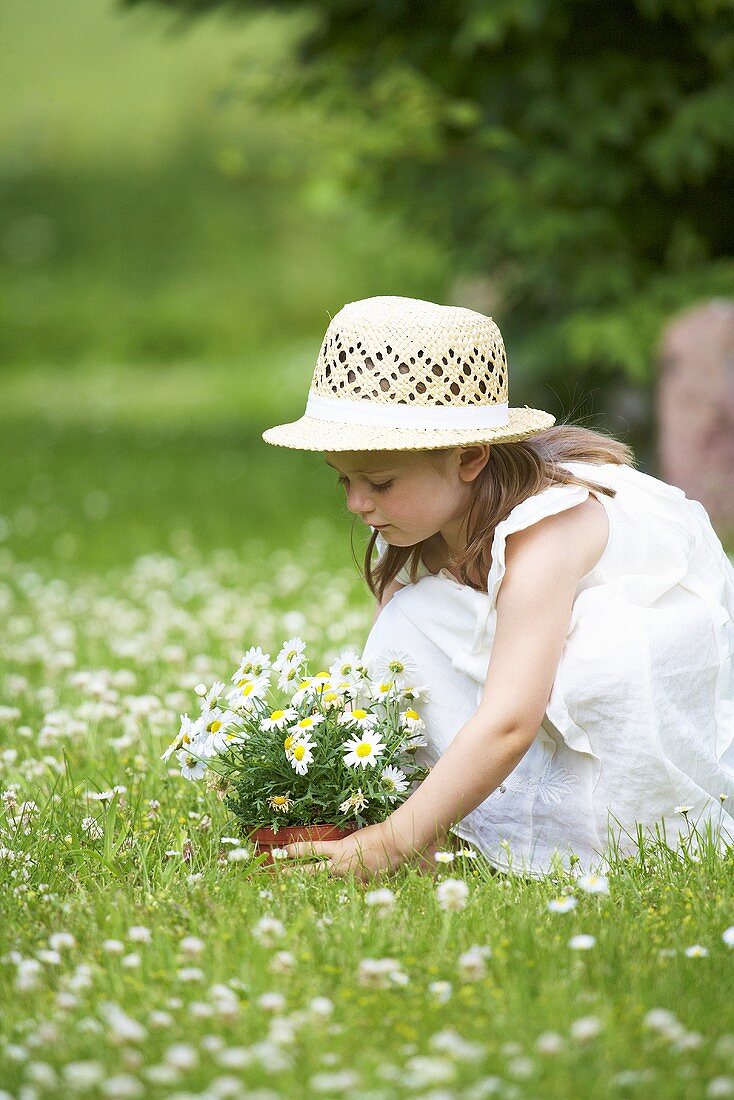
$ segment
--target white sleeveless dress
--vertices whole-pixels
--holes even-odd
[[[615,498],[594,492],[609,514],[610,538],[597,566],[578,583],[568,631],[543,722],[529,750],[505,781],[455,827],[453,833],[476,846],[499,869],[536,877],[577,864],[577,870],[601,871],[612,848],[624,855],[635,854],[638,822],[647,836],[664,835],[673,848],[689,828],[676,806],[692,806],[688,818],[701,832],[709,820],[721,851],[734,840],[734,571],[702,505],[675,487],[625,465],[566,462],[564,468],[617,490]],[[383,609],[366,640],[363,656],[368,665],[392,649],[411,654],[418,667],[418,683],[428,686],[428,698],[419,704],[427,746],[418,750],[418,762],[431,767],[476,710],[482,695],[496,623],[496,598],[505,570],[506,536],[586,500],[590,490],[579,486],[552,486],[518,504],[495,529],[487,594],[461,584],[445,569],[434,576],[422,564],[415,584],[403,569],[397,579],[404,584]],[[385,553],[386,542],[378,535],[378,554]]]

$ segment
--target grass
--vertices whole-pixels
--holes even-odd
[[[586,894],[571,873],[536,881],[493,875],[482,859],[459,856],[428,876],[407,865],[389,880],[372,884],[267,872],[255,860],[229,861],[233,823],[211,790],[183,780],[159,758],[185,710],[194,711],[194,683],[223,677],[250,643],[274,647],[295,631],[324,659],[365,639],[372,611],[348,551],[350,523],[319,457],[266,447],[258,433],[277,418],[281,386],[263,387],[220,366],[204,381],[195,363],[159,374],[110,367],[95,377],[72,371],[65,386],[43,369],[6,377],[0,449],[1,604],[6,625],[0,643],[3,808],[0,812],[0,975],[5,1009],[0,1047],[0,1086],[7,1096],[243,1096],[469,1097],[716,1096],[734,1087],[734,1036],[729,1009],[733,952],[721,936],[730,925],[733,859],[696,840],[687,852],[650,840],[637,859],[612,858],[608,894]],[[307,349],[295,345],[261,362],[270,379],[299,375]],[[470,893],[464,909],[443,910],[436,887],[449,876],[466,880]],[[549,912],[549,899],[576,896],[570,912]],[[389,886],[393,903],[369,904],[371,889]],[[568,946],[578,933],[596,937],[590,951]],[[709,953],[685,955],[695,944]]]

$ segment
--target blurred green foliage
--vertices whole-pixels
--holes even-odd
[[[648,383],[661,324],[675,311],[707,296],[734,293],[734,157],[734,10],[729,0],[626,0],[618,4],[556,0],[438,0],[420,5],[407,0],[370,4],[350,0],[154,0],[191,18],[222,8],[230,14],[267,11],[291,16],[297,28],[288,60],[242,66],[238,87],[243,99],[290,115],[320,110],[323,139],[331,144],[320,170],[381,209],[397,210],[403,223],[433,237],[450,254],[452,270],[489,277],[488,300],[530,377],[563,387],[570,374],[592,386],[615,376]],[[129,5],[149,4],[149,0],[122,0]]]

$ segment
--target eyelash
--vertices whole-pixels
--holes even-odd
[[[392,484],[392,480],[389,481],[378,485],[370,483],[371,488],[376,492],[385,492]],[[348,480],[345,476],[341,475],[337,478],[337,484],[341,485],[345,485]]]

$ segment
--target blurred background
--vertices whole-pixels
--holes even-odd
[[[6,555],[62,573],[124,565],[143,553],[202,554],[222,547],[255,554],[320,536],[327,568],[349,560],[350,517],[321,456],[269,447],[259,437],[264,427],[300,416],[323,331],[343,303],[374,294],[400,294],[473,307],[496,317],[505,338],[511,371],[510,400],[610,431],[634,446],[641,469],[679,484],[708,507],[723,538],[731,545],[734,462],[734,157],[734,27],[729,3],[659,0],[585,5],[534,0],[358,3],[354,0],[253,4],[243,0],[64,0],[4,0],[0,13],[4,60],[0,81],[0,544]]]

